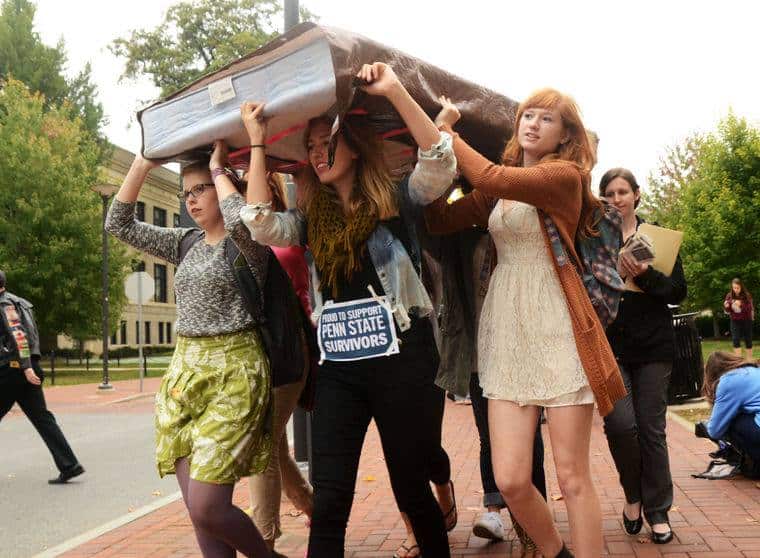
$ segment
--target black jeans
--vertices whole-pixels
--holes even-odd
[[[750,456],[760,472],[760,428],[755,421],[755,414],[740,413],[732,420],[725,438],[729,441],[740,451]]]
[[[40,435],[47,446],[55,462],[57,468],[63,472],[71,469],[79,463],[56,421],[54,415],[47,409],[42,387],[33,385],[26,380],[23,371],[15,368],[3,367],[0,371],[0,421],[9,412],[16,401]],[[43,375],[38,363],[33,363],[33,369],[41,379]]]
[[[425,409],[437,401],[443,403],[441,390],[433,384],[438,365],[438,356],[430,326],[419,320],[402,338],[401,354],[349,363],[327,362],[319,369],[312,423],[314,507],[308,549],[308,558],[336,558],[344,556],[345,532],[352,504],[361,449],[370,420],[374,419],[378,429],[394,495],[400,510],[408,515],[423,556],[447,558],[450,553],[442,514],[428,481],[436,475],[431,470],[432,458],[440,447],[440,424],[437,429]]]
[[[673,498],[673,489],[665,431],[666,423],[667,391],[672,366],[671,362],[653,362],[641,364],[621,365],[620,369],[628,394],[624,398],[617,401],[612,412],[604,418],[604,427],[610,450],[618,471],[627,503],[641,502],[644,515],[650,524],[667,522]]]
[[[752,339],[753,335],[753,324],[752,320],[730,320],[730,329],[732,337],[732,343],[734,348],[740,348],[742,339],[743,340],[747,349],[753,348],[753,343]]]
[[[484,398],[477,373],[472,373],[469,388],[473,412],[480,441],[480,466],[481,478],[484,494],[483,503],[484,507],[497,506],[503,509],[506,505],[494,479],[490,445],[490,435],[488,421],[488,400]],[[546,486],[544,466],[544,448],[539,420],[536,430],[533,446],[533,459],[532,482],[546,500]]]

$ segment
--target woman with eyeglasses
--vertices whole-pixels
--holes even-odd
[[[178,266],[175,278],[177,343],[174,354],[156,397],[156,459],[159,475],[175,473],[204,558],[230,557],[237,552],[249,557],[280,556],[269,549],[251,519],[232,503],[233,488],[240,478],[265,471],[271,454],[270,369],[257,326],[262,323],[262,315],[252,315],[246,306],[224,249],[232,241],[244,256],[256,281],[263,289],[270,249],[254,242],[238,215],[245,202],[232,176],[226,173],[227,147],[223,142],[216,142],[210,160],[193,163],[182,168],[183,190],[180,195],[199,229],[157,227],[135,219],[135,204],[145,179],[157,163],[136,157],[109,211],[105,229],[125,243]]]

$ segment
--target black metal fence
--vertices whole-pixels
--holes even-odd
[[[695,320],[697,313],[673,315],[673,324],[675,332],[675,353],[668,393],[668,400],[670,404],[677,403],[684,400],[700,396],[703,380],[703,362],[701,340]]]

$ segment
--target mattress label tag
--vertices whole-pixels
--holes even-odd
[[[231,76],[215,82],[208,85],[208,89],[211,105],[216,106],[236,97],[236,94],[232,82],[232,78]]]

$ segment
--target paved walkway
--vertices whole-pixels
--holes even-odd
[[[601,427],[601,421],[596,418],[592,436],[592,466],[603,507],[603,524],[607,556],[688,558],[705,557],[725,558],[734,557],[760,558],[760,483],[742,478],[725,481],[694,480],[689,474],[705,469],[713,444],[697,438],[679,422],[669,419],[668,438],[675,490],[675,496],[671,519],[676,536],[671,545],[652,545],[645,536],[629,537],[623,532],[620,519],[623,497]],[[459,509],[459,524],[450,536],[453,557],[504,556],[522,556],[518,542],[489,543],[471,535],[472,520],[481,512],[482,489],[479,476],[477,435],[470,407],[455,405],[447,401],[444,430],[444,444],[451,458]],[[392,497],[376,431],[371,427],[362,455],[355,499],[347,534],[347,557],[390,557],[403,540],[405,533]],[[143,557],[200,557],[187,515],[181,502],[174,502],[102,535],[63,554],[68,558],[128,556]],[[283,535],[276,548],[285,555],[296,558],[304,556],[308,536],[302,517],[297,517],[289,502],[283,501],[282,511]],[[74,386],[47,389],[48,402],[58,412],[75,412],[82,407],[82,397],[92,397],[94,386]],[[568,537],[567,511],[560,497],[551,457],[551,447],[547,444],[547,468],[551,505],[563,536]],[[95,405],[102,405],[108,401],[136,395],[136,382],[119,382],[115,393],[95,395]],[[246,484],[241,483],[235,493],[236,503],[244,509],[248,506]],[[128,410],[133,401],[146,405],[150,399],[138,399],[106,406]],[[145,384],[155,390],[154,379]]]

